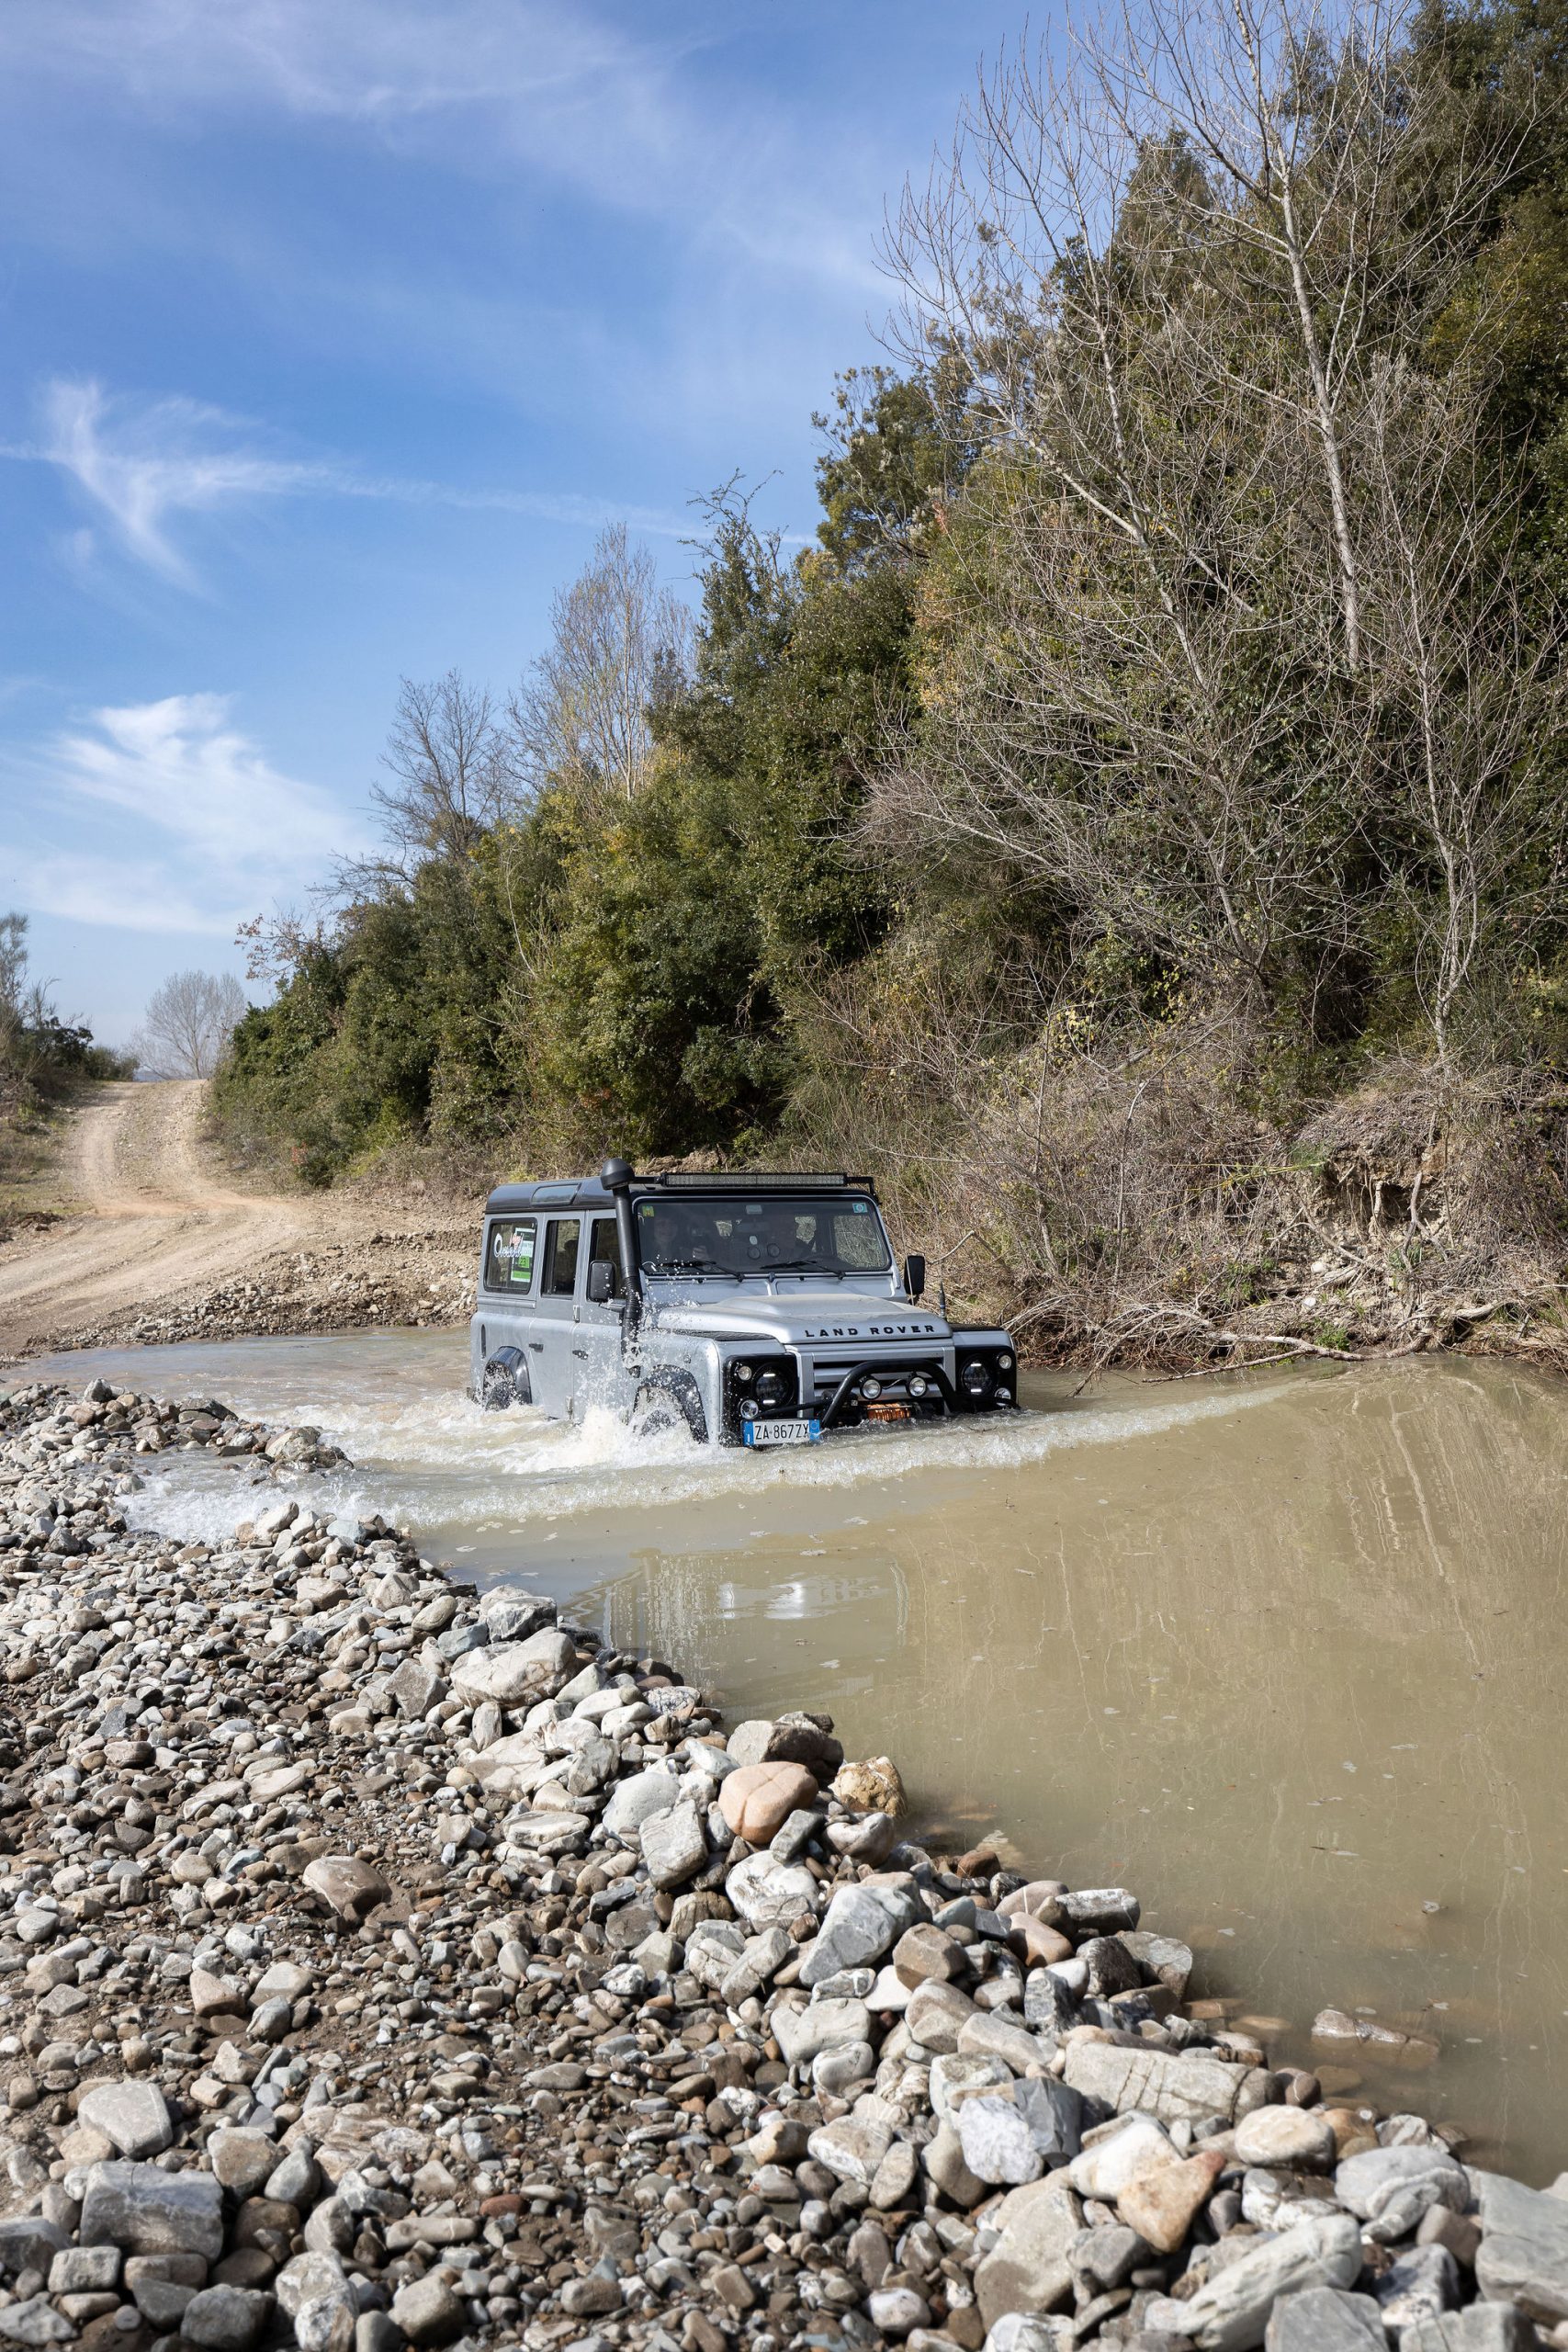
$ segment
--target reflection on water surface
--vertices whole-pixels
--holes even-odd
[[[1557,1785],[1568,1388],[1523,1370],[1442,1361],[1218,1384],[1114,1384],[1077,1400],[1067,1379],[1027,1383],[1029,1415],[929,1434],[856,1433],[788,1458],[696,1452],[681,1434],[635,1454],[612,1424],[551,1429],[530,1415],[482,1416],[462,1397],[463,1335],[417,1332],[126,1351],[70,1360],[176,1396],[211,1391],[251,1411],[319,1422],[355,1459],[332,1491],[412,1520],[431,1551],[479,1579],[519,1574],[557,1592],[576,1613],[713,1681],[738,1710],[828,1706],[852,1752],[892,1751],[927,1821],[962,1839],[996,1828],[1032,1868],[1136,1886],[1150,1917],[1201,1947],[1205,1984],[1298,2029],[1331,2003],[1435,2033],[1444,2052],[1432,2073],[1365,2083],[1380,2099],[1463,2120],[1480,2153],[1545,2180],[1568,2162],[1568,2132],[1557,2120],[1568,2071],[1568,1827]],[[181,1460],[150,1476],[141,1516],[191,1533],[231,1522],[242,1472]]]

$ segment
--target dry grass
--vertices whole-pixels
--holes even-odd
[[[1568,1363],[1557,1305],[1568,1261],[1568,1101],[1526,1073],[1485,1071],[1458,1080],[1416,1059],[1393,1058],[1350,1093],[1292,1123],[1266,1115],[1269,1040],[1230,1012],[1093,1035],[1080,1020],[1053,1013],[1033,1043],[999,1051],[975,1001],[939,1043],[930,1007],[910,1004],[843,1064],[840,1082],[802,1105],[805,1144],[880,1171],[898,1238],[926,1250],[956,1310],[1005,1321],[1034,1358],[1193,1372],[1295,1355],[1348,1357],[1456,1344],[1536,1351]]]

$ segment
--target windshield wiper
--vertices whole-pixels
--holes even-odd
[[[844,1278],[844,1270],[829,1265],[817,1259],[800,1258],[794,1260],[773,1261],[756,1271],[768,1273],[788,1271],[814,1272],[831,1275],[841,1282]]]
[[[683,1273],[692,1273],[701,1276],[712,1274],[738,1281],[744,1279],[732,1270],[709,1262],[688,1259],[662,1259],[646,1265],[644,1271],[656,1276]]]

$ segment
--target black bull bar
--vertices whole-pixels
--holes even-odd
[[[852,1366],[840,1378],[827,1407],[819,1414],[820,1426],[824,1431],[834,1425],[856,1383],[870,1375],[888,1383],[900,1380],[906,1383],[911,1374],[920,1373],[934,1384],[949,1413],[962,1409],[958,1393],[938,1361],[902,1362],[890,1368],[885,1359],[872,1358]]]

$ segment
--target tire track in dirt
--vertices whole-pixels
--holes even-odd
[[[351,1194],[288,1195],[236,1185],[208,1139],[209,1090],[205,1080],[104,1085],[74,1115],[65,1142],[62,1190],[81,1213],[0,1247],[0,1362],[62,1347],[156,1338],[352,1328],[366,1321],[452,1321],[467,1311],[468,1262],[477,1239],[478,1221],[458,1211],[432,1227],[428,1212],[418,1222]]]

